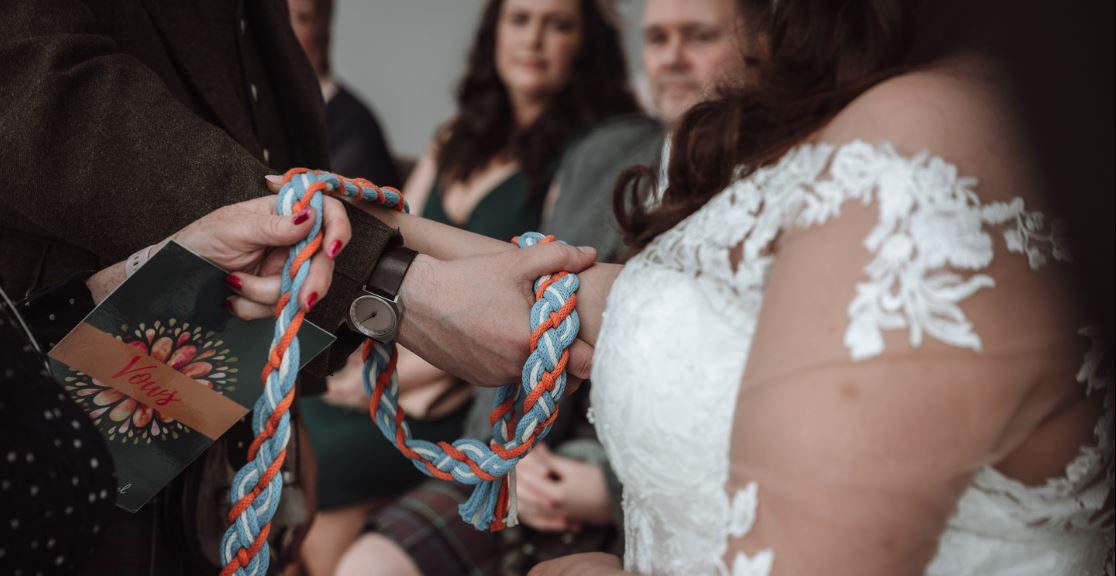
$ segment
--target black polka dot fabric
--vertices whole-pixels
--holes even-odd
[[[4,299],[0,297],[0,575],[20,576],[96,573],[88,564],[105,530],[104,520],[113,510],[115,485],[112,462],[106,446],[85,413],[76,406],[48,373],[44,357],[32,344],[31,338]],[[71,312],[65,315],[71,328],[76,322]],[[51,312],[57,321],[66,311]],[[87,310],[76,310],[78,321]],[[58,329],[63,333],[69,328],[63,326]],[[45,352],[48,342],[41,342]]]

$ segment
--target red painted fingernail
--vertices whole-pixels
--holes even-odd
[[[308,297],[306,303],[306,310],[309,312],[314,306],[317,302],[319,297],[317,292],[312,292]]]
[[[294,225],[299,225],[305,222],[309,218],[310,214],[310,209],[306,208],[301,211],[295,215],[293,222]]]
[[[223,307],[226,312],[230,314],[235,315],[231,299],[227,298],[223,300]]]
[[[327,251],[327,256],[331,259],[335,259],[338,254],[341,250],[343,245],[340,240],[334,240],[330,245]]]
[[[225,278],[225,282],[228,287],[232,290],[238,292],[242,291],[242,281],[238,277],[233,274],[228,274]]]

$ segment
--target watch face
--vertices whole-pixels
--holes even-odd
[[[394,337],[396,329],[397,312],[389,301],[370,295],[365,295],[357,298],[353,303],[350,309],[350,319],[355,328],[367,336],[377,339],[388,337]]]

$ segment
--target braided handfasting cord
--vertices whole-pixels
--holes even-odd
[[[477,486],[469,500],[460,507],[461,516],[478,528],[498,530],[515,522],[513,467],[550,428],[565,388],[569,347],[578,334],[579,322],[575,309],[578,277],[561,271],[535,281],[536,301],[531,312],[531,353],[523,371],[521,385],[501,387],[491,419],[495,437],[490,445],[471,439],[434,443],[412,439],[398,401],[395,344],[366,342],[362,351],[365,359],[364,386],[370,394],[370,412],[379,429],[421,470],[431,476]],[[267,364],[261,374],[264,392],[254,407],[252,427],[256,435],[243,468],[236,473],[230,492],[229,526],[221,542],[222,576],[261,576],[267,573],[270,552],[266,542],[282,490],[281,470],[290,433],[289,409],[294,397],[294,381],[300,361],[297,333],[305,315],[295,299],[310,269],[310,259],[321,247],[323,193],[407,211],[402,195],[394,188],[378,187],[364,179],[347,179],[333,174],[298,168],[286,172],[277,200],[277,212],[282,215],[292,215],[309,206],[315,208],[315,221],[307,238],[292,247],[282,272],[280,298],[275,311],[277,319]],[[554,240],[535,233],[528,233],[515,240],[521,248]]]
[[[531,309],[531,352],[523,369],[520,384],[500,387],[490,419],[495,439],[489,444],[473,439],[434,443],[412,438],[403,411],[398,404],[398,384],[395,369],[397,354],[394,343],[385,345],[369,340],[364,345],[364,386],[370,397],[370,412],[381,431],[420,470],[430,476],[476,486],[470,498],[458,508],[462,519],[479,529],[497,531],[516,524],[514,497],[514,469],[516,464],[550,428],[558,413],[558,405],[564,393],[569,350],[581,327],[575,308],[579,280],[576,274],[561,272],[541,277],[534,282],[536,300]],[[514,240],[522,248],[553,241],[554,237],[528,232]]]
[[[282,486],[281,470],[290,433],[289,409],[295,395],[294,381],[300,362],[300,350],[296,335],[305,315],[293,294],[297,296],[310,270],[310,259],[321,247],[323,192],[359,200],[374,194],[376,202],[390,208],[403,209],[402,195],[394,189],[376,187],[367,181],[343,179],[331,174],[293,168],[285,176],[276,201],[279,215],[293,215],[308,207],[314,208],[315,220],[307,237],[291,247],[281,275],[281,293],[275,310],[276,322],[268,360],[261,375],[265,390],[254,406],[252,426],[256,436],[248,451],[248,461],[235,475],[230,491],[229,527],[221,541],[221,554],[224,565],[221,576],[261,576],[266,574],[269,561],[269,548],[266,544],[271,521],[278,507]]]

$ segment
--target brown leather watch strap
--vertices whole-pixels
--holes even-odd
[[[372,270],[365,288],[390,299],[395,299],[406,273],[417,254],[415,251],[400,245],[396,245],[385,250]]]

